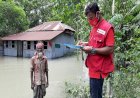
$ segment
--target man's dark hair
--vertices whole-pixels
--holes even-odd
[[[96,4],[95,2],[90,4],[86,7],[85,12],[86,17],[87,15],[87,14],[91,12],[95,14],[96,14],[97,11],[101,11],[99,9],[99,5],[98,7],[97,2]]]

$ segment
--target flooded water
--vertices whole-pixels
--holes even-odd
[[[33,94],[32,90],[30,88],[30,60],[29,58],[25,58],[7,57],[0,57],[0,98],[32,98]],[[63,57],[58,59],[50,60],[48,61],[49,67],[49,86],[46,90],[47,92],[45,98],[65,98],[64,87],[64,82],[67,81],[77,82],[80,79],[78,78],[82,78],[83,74],[83,66],[82,61],[79,61],[76,56],[72,56],[70,57]]]

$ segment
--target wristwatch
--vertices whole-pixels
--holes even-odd
[[[96,52],[95,48],[92,48],[91,53],[93,54],[97,53]]]

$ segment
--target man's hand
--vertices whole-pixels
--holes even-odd
[[[49,85],[48,81],[45,85],[45,87],[46,89]]]
[[[31,83],[31,89],[33,90],[35,85],[33,84],[35,83]]]
[[[92,49],[92,46],[84,46],[82,50],[86,52],[86,53],[90,53]]]
[[[79,41],[78,42],[76,45],[83,46],[87,46],[88,42],[82,42],[81,40]]]

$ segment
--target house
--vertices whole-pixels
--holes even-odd
[[[1,38],[0,39],[0,56],[4,55],[3,54],[3,44]]]
[[[8,56],[28,57],[32,57],[34,54],[36,46],[37,41],[43,41],[44,43],[44,52],[48,59],[49,58],[55,58],[60,57],[64,55],[69,52],[72,52],[73,50],[62,45],[65,43],[74,44],[74,34],[75,30],[69,26],[67,25],[66,25],[60,21],[52,21],[50,22],[46,22],[35,27],[29,29],[24,32],[11,35],[7,36],[2,38],[3,42],[3,55]]]

